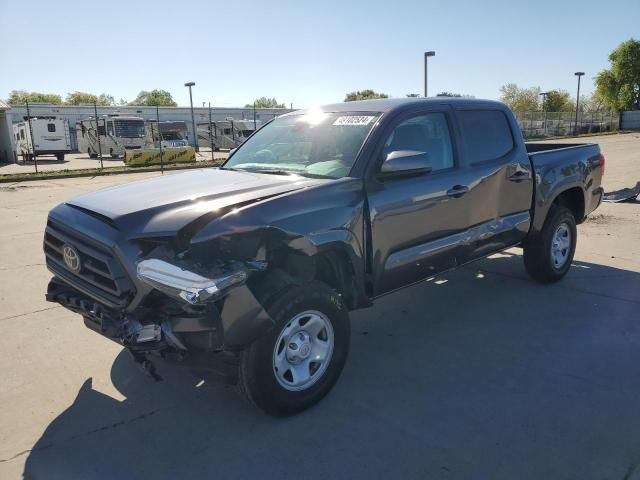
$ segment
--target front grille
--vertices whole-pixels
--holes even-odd
[[[119,261],[107,247],[99,243],[94,239],[49,220],[45,231],[44,248],[48,267],[62,280],[102,303],[114,308],[126,306],[134,290],[133,285]],[[72,246],[79,253],[81,268],[77,273],[69,269],[65,263],[63,253],[63,248],[65,244]]]

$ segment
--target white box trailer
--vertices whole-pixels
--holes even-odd
[[[91,117],[82,120],[76,124],[76,130],[78,150],[83,153],[88,153],[91,158],[97,158],[100,151],[105,155],[110,155],[113,159],[124,155],[126,150],[141,150],[146,144],[146,131],[143,118],[117,115],[106,115],[97,117]]]
[[[33,118],[22,121],[13,125],[13,131],[16,141],[16,153],[24,161],[28,161],[32,160],[34,155],[54,155],[59,161],[63,161],[65,154],[70,153],[72,149],[69,127],[67,120],[46,117],[44,118]]]

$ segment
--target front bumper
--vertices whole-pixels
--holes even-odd
[[[74,312],[82,315],[86,326],[101,335],[126,347],[135,352],[148,352],[152,351],[185,353],[198,352],[238,351],[264,334],[272,328],[274,322],[246,285],[240,285],[230,290],[219,302],[207,304],[201,308],[189,311],[169,310],[159,304],[155,307],[141,306],[132,312],[110,307],[99,302],[57,277],[53,277],[49,284],[46,296],[48,301],[57,303]],[[148,333],[153,325],[157,334],[152,336]]]

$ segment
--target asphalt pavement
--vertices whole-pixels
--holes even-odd
[[[122,348],[83,327],[80,317],[43,299],[48,280],[41,245],[48,210],[68,197],[99,188],[159,174],[144,174],[3,184],[0,193],[0,479],[226,478],[329,479],[381,478],[424,479],[640,479],[640,202],[603,205],[579,230],[578,246],[573,268],[562,283],[540,286],[527,277],[517,248],[380,299],[375,306],[352,314],[352,346],[345,370],[333,391],[315,408],[292,418],[272,419],[244,402],[231,387],[215,381],[205,381],[176,366],[160,364],[161,383],[146,377]],[[605,189],[610,190],[634,185],[640,178],[640,133],[589,139],[601,143],[607,159]]]

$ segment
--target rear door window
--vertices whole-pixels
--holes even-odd
[[[473,165],[498,159],[509,153],[514,147],[513,137],[509,123],[504,113],[499,110],[459,110],[457,113],[460,123],[463,141],[465,145],[467,163]]]

